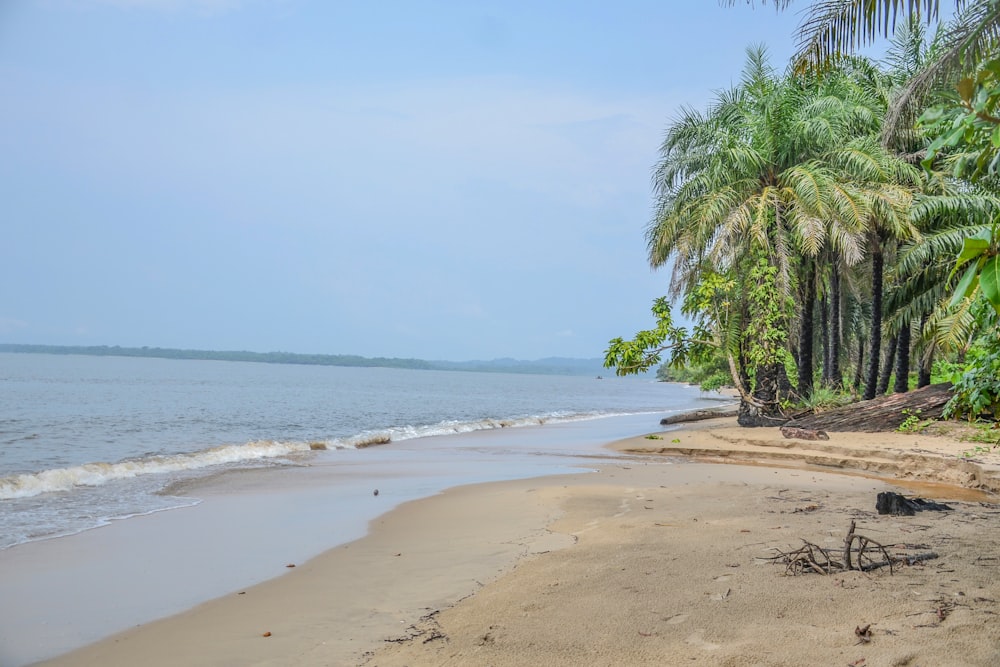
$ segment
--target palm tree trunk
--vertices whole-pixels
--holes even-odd
[[[801,315],[799,338],[797,387],[800,398],[806,398],[813,392],[813,339],[814,335],[813,324],[816,296],[815,283],[815,262],[810,258],[806,259],[803,303]]]
[[[931,380],[933,360],[933,346],[929,346],[925,354],[920,355],[920,363],[917,387],[920,388],[931,385]],[[923,333],[929,316],[926,312],[921,319],[920,332]]]
[[[745,427],[764,427],[779,426],[789,420],[782,416],[778,407],[778,400],[784,372],[784,366],[779,363],[769,363],[761,366],[756,370],[755,384],[753,394],[749,399],[741,397],[741,401],[738,409],[738,425]],[[787,382],[786,376],[783,382]]]
[[[896,393],[903,393],[908,392],[910,363],[910,329],[909,322],[905,322],[900,331],[898,339],[896,360],[895,381],[893,391]]]
[[[875,398],[878,383],[881,342],[883,271],[884,258],[883,253],[883,236],[880,230],[874,234],[872,253],[872,316],[871,321],[869,359],[866,384],[863,399],[868,400]]]
[[[832,252],[830,296],[831,311],[830,316],[830,375],[829,380],[834,388],[838,389],[842,388],[843,380],[840,364],[841,332],[841,306],[840,283],[837,252]]]
[[[828,385],[830,378],[830,351],[829,344],[830,340],[828,322],[828,304],[827,295],[823,295],[820,300],[820,320],[821,336],[822,358],[822,385]]]
[[[853,389],[857,393],[861,385],[863,373],[864,363],[863,365],[865,346],[865,341],[864,337],[860,336],[858,338],[858,344],[857,363],[853,383]]]
[[[876,391],[877,395],[882,395],[887,392],[891,375],[896,358],[896,351],[899,339],[897,335],[893,335],[890,339],[883,358],[881,370]]]

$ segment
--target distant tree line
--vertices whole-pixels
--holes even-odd
[[[535,361],[521,361],[510,359],[498,359],[490,361],[431,361],[409,358],[366,357],[355,355],[304,354],[284,352],[219,351],[163,348],[157,347],[87,346],[71,346],[0,343],[0,352],[71,355],[160,358],[167,359],[227,361],[262,363],[356,367],[378,367],[423,370],[436,370],[565,375],[584,375],[600,372],[602,362],[598,359],[549,358]]]
[[[421,369],[425,370],[436,368],[431,362],[417,359],[387,358],[370,358],[354,355],[301,354],[285,352],[220,351],[164,348],[156,347],[88,346],[70,346],[15,344],[0,344],[0,352],[101,356],[136,357],[199,360],[234,361],[265,363],[362,367],[385,367]]]

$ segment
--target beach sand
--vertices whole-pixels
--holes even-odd
[[[996,491],[1000,458],[990,451],[967,461],[968,444],[907,434],[835,434],[822,443],[784,440],[776,429],[738,429],[732,420],[715,420],[612,445],[631,457],[601,464],[598,472],[468,486],[404,505],[374,521],[368,536],[289,569],[284,576],[226,596],[179,615],[138,627],[43,664],[68,666],[183,665],[687,665],[1000,665],[1000,507],[978,489]],[[799,549],[804,541],[840,550],[852,519],[858,531],[898,554],[934,554],[938,557],[893,570],[791,575],[777,556]],[[886,489],[948,502],[954,510],[901,517],[876,515],[875,494]],[[701,459],[749,464],[721,466]]]

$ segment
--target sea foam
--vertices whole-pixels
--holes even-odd
[[[111,481],[131,478],[143,475],[168,473],[219,465],[282,457],[311,450],[309,443],[301,442],[288,443],[269,441],[261,441],[237,445],[220,446],[192,453],[165,456],[159,455],[125,460],[115,463],[98,462],[63,468],[50,469],[35,473],[27,473],[0,478],[0,499],[23,498],[50,492],[67,491],[79,486],[98,486]]]
[[[351,436],[300,442],[258,441],[237,445],[218,446],[190,453],[167,455],[156,455],[124,460],[116,463],[98,462],[15,475],[0,478],[0,499],[26,498],[46,493],[69,491],[77,487],[94,487],[115,481],[149,475],[172,473],[224,465],[236,465],[303,455],[318,449],[357,449],[417,438],[448,435],[502,428],[512,428],[550,423],[596,418],[598,414],[553,413],[549,415],[509,419],[488,419],[465,421],[444,421],[431,425],[394,427],[367,431]]]

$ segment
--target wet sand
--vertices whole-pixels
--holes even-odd
[[[967,488],[993,489],[999,459],[961,460],[962,443],[897,434],[835,434],[817,449],[810,443],[784,441],[773,429],[743,430],[724,420],[614,444],[632,458],[601,462],[599,472],[465,486],[403,505],[373,522],[367,536],[291,568],[281,577],[230,594],[173,617],[138,627],[44,664],[55,665],[625,665],[704,664],[719,665],[991,665],[1000,663],[1000,576],[1000,508]],[[775,555],[799,549],[805,540],[833,550],[842,544],[851,520],[861,532],[900,554],[936,553],[938,557],[889,571],[790,575]],[[880,490],[915,491],[889,478],[895,474],[919,485],[921,495],[949,501],[954,510],[907,517],[878,516],[873,509]],[[679,445],[687,456],[756,465],[672,461]]]

